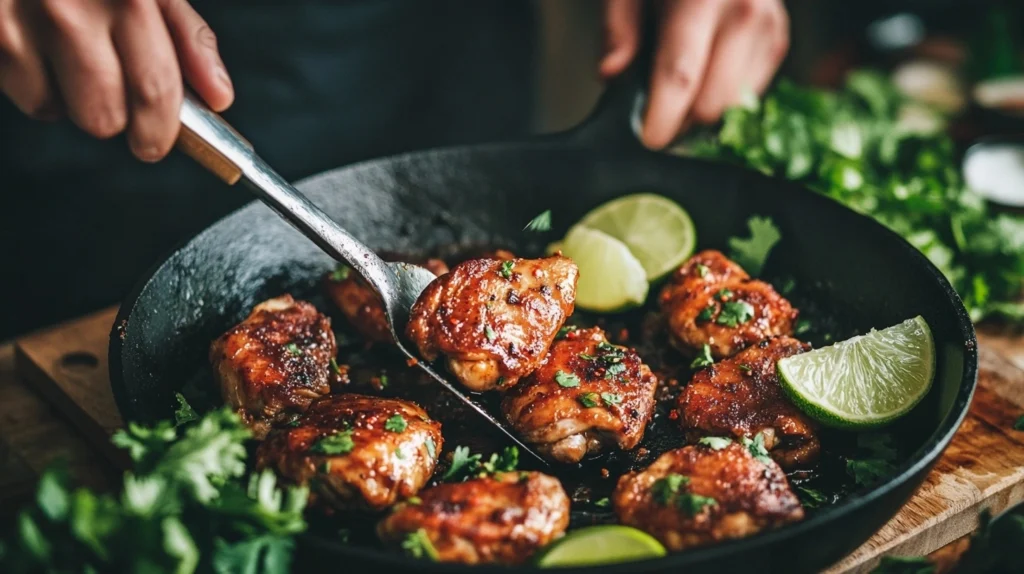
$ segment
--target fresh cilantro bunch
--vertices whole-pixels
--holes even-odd
[[[215,572],[283,574],[288,571],[293,545],[292,536],[306,528],[303,515],[308,493],[304,488],[278,488],[275,475],[270,470],[246,477],[246,452],[244,441],[251,436],[236,414],[225,408],[199,417],[182,399],[174,424],[167,421],[148,427],[132,424],[112,437],[115,444],[129,451],[134,469],[125,473],[122,488],[117,495],[95,493],[86,489],[71,490],[66,472],[59,465],[47,471],[40,480],[35,504],[19,514],[14,538],[0,546],[0,571],[7,573],[50,572],[141,572],[187,574],[195,572]]]
[[[518,465],[519,450],[513,446],[506,447],[501,453],[493,453],[488,461],[483,461],[481,453],[473,454],[467,446],[459,446],[454,450],[451,464],[441,480],[455,482],[493,475],[500,472],[508,472],[515,471]]]
[[[850,74],[841,90],[831,91],[801,87],[782,81],[761,102],[750,96],[743,105],[727,110],[716,138],[698,142],[686,151],[692,155],[728,161],[799,182],[885,224],[920,250],[943,272],[959,292],[974,321],[996,314],[1024,322],[1024,307],[1019,298],[1024,287],[1024,217],[992,213],[982,197],[966,189],[960,175],[952,141],[945,134],[924,131],[903,120],[911,107],[884,76],[864,69]]]

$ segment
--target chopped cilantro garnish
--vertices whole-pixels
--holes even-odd
[[[464,446],[458,446],[454,451],[451,466],[441,478],[446,481],[458,478],[465,478],[470,474],[478,467],[481,456],[480,454],[471,454],[469,448]]]
[[[600,398],[598,394],[599,393],[590,392],[580,394],[578,397],[579,402],[586,408],[590,408],[597,407],[599,404]]]
[[[739,365],[738,364],[738,369],[743,373],[748,375],[751,374],[752,370],[751,366],[749,364],[743,363]]]
[[[758,433],[753,440],[746,437],[741,438],[743,445],[746,446],[751,454],[756,459],[763,463],[770,463],[772,460],[765,446],[764,440],[764,436],[762,433]]]
[[[554,379],[561,387],[570,388],[577,387],[580,383],[579,377],[573,373],[567,373],[559,369],[555,374]]]
[[[936,566],[926,556],[883,556],[880,562],[871,572],[871,574],[935,574],[936,570]]]
[[[514,263],[512,260],[506,260],[502,262],[501,267],[499,273],[503,278],[508,279],[512,279],[512,274]]]
[[[333,356],[330,360],[330,365],[332,369],[336,374],[341,375],[343,374],[341,369],[339,365],[334,357]]]
[[[704,344],[700,355],[699,355],[691,362],[690,367],[695,369],[707,367],[715,363],[711,354],[711,350],[709,344]]]
[[[404,453],[401,448],[401,446],[395,448],[394,453],[394,454],[398,459],[403,460],[405,457]]]
[[[805,508],[816,508],[827,500],[824,494],[815,489],[804,487],[796,487],[797,494]]]
[[[716,310],[716,306],[712,303],[706,307],[697,315],[696,320],[699,323],[711,321],[713,317]]]
[[[530,221],[524,228],[524,230],[535,231],[547,231],[551,229],[551,210],[546,210],[539,214]]]
[[[675,496],[679,492],[681,487],[689,484],[689,477],[673,473],[662,478],[658,479],[652,484],[651,489],[652,495],[656,501],[664,505],[670,504]]]
[[[331,455],[346,454],[352,451],[354,444],[352,437],[353,431],[346,430],[321,438],[310,447],[310,452]]]
[[[178,407],[174,412],[175,426],[179,426],[196,421],[200,418],[196,412],[181,393],[175,393],[175,397],[178,403]]]
[[[698,515],[704,508],[717,505],[717,501],[713,498],[691,493],[683,493],[676,498],[675,506],[691,517]]]
[[[709,269],[706,265],[698,263],[695,268],[699,277],[704,278],[708,275]]]
[[[401,414],[395,414],[385,422],[385,429],[392,432],[401,433],[407,429],[407,422]]]
[[[294,356],[298,356],[303,354],[302,350],[294,343],[289,343],[284,347],[288,352]]]
[[[1015,422],[1012,429],[1020,431],[1024,431],[1024,415],[1021,415]]]
[[[341,265],[331,272],[330,277],[331,281],[339,282],[344,280],[348,278],[350,273],[350,268],[345,265]]]
[[[498,472],[507,472],[514,471],[518,464],[518,450],[515,446],[506,447],[501,454],[493,453],[487,462],[481,462],[482,456],[478,454],[471,454],[469,448],[464,446],[459,446],[454,450],[452,463],[447,472],[443,475],[442,480],[448,481],[455,480],[463,480],[474,477],[481,477],[494,474]]]
[[[406,503],[413,505],[421,505],[422,503],[422,499],[417,496],[413,496],[406,499]]]
[[[578,329],[578,327],[574,325],[565,325],[559,329],[556,335],[555,339],[561,339],[565,338],[567,334],[574,331]]]
[[[601,398],[605,405],[609,407],[615,405],[621,404],[622,400],[621,395],[610,393],[605,392],[600,394]]]
[[[436,457],[436,444],[431,437],[427,437],[424,442],[427,452],[428,456],[432,459]]]
[[[723,301],[733,296],[733,292],[727,288],[723,288],[716,293],[714,297],[720,301]]]
[[[797,335],[801,335],[805,334],[811,330],[812,326],[811,322],[808,319],[802,318],[797,320],[794,329],[794,333]]]
[[[425,558],[433,561],[437,561],[439,557],[438,553],[429,538],[425,529],[421,528],[416,531],[407,534],[401,545],[407,554],[415,558]]]
[[[606,366],[605,377],[607,379],[612,379],[616,376],[626,371],[626,365],[622,363],[614,363]]]
[[[770,218],[754,216],[748,220],[747,225],[750,231],[750,238],[744,238],[734,237],[729,240],[729,245],[731,250],[730,257],[746,271],[751,275],[756,276],[760,274],[772,248],[781,240],[781,234]]]
[[[754,317],[754,310],[752,306],[745,301],[728,301],[723,304],[722,309],[715,323],[730,327],[735,327],[748,321]]]
[[[894,463],[898,456],[898,452],[892,444],[892,436],[886,433],[864,433],[857,436],[857,445],[866,456],[847,459],[847,472],[858,485],[869,486],[879,480],[892,474],[895,470]]]
[[[733,442],[730,438],[709,436],[710,437],[704,437],[699,440],[699,444],[707,446],[715,450],[720,450],[725,448]]]
[[[496,335],[493,329],[489,325],[485,325],[484,331],[486,339],[489,341],[493,341],[495,339]]]
[[[386,374],[382,373],[378,378],[380,385],[381,389],[386,388],[389,382],[388,376]]]
[[[608,497],[604,497],[594,502],[593,504],[598,507],[605,508],[610,506],[610,500]]]
[[[585,353],[580,353],[578,356],[582,359],[588,361],[592,361],[597,359],[597,357],[596,356]]]

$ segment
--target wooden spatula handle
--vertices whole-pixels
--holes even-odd
[[[178,148],[226,183],[232,185],[238,182],[243,174],[243,167],[253,152],[253,146],[220,116],[211,110],[194,95],[187,92],[180,112],[181,126],[176,144]]]

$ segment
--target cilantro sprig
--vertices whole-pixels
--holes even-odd
[[[468,446],[458,446],[453,452],[453,458],[449,468],[442,477],[443,481],[455,482],[474,478],[490,476],[500,472],[510,472],[517,469],[519,453],[517,448],[513,446],[506,447],[501,453],[493,453],[487,461],[482,461],[482,454],[472,454]]]

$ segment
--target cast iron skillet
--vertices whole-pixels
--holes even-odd
[[[367,162],[317,175],[299,183],[298,188],[372,249],[424,256],[453,245],[506,245],[524,254],[535,253],[591,208],[616,196],[641,191],[660,193],[684,205],[697,224],[699,248],[726,248],[728,237],[744,233],[750,215],[771,216],[784,236],[767,263],[772,276],[789,276],[842,316],[849,333],[885,327],[921,314],[932,328],[937,348],[937,374],[931,393],[897,427],[906,455],[891,478],[876,487],[854,492],[796,524],[744,539],[648,561],[589,569],[593,572],[696,572],[757,571],[812,572],[823,569],[856,548],[891,518],[919,485],[964,418],[976,383],[977,355],[974,328],[957,295],[939,271],[914,248],[881,225],[799,185],[730,166],[649,152],[637,141],[629,119],[638,97],[637,83],[626,80],[607,91],[594,114],[579,127],[565,133],[522,141],[427,151]],[[264,205],[255,202],[222,219],[179,248],[140,282],[122,305],[110,337],[110,369],[114,396],[125,420],[151,422],[172,416],[173,393],[208,369],[206,352],[211,341],[263,300],[288,291],[299,297],[313,292],[318,278],[336,264]],[[338,543],[332,532],[313,529],[301,538],[298,560],[356,571],[393,567],[424,572],[466,572],[468,567],[415,561],[397,553]],[[523,224],[545,208],[554,211],[555,227],[545,238],[522,232]]]

